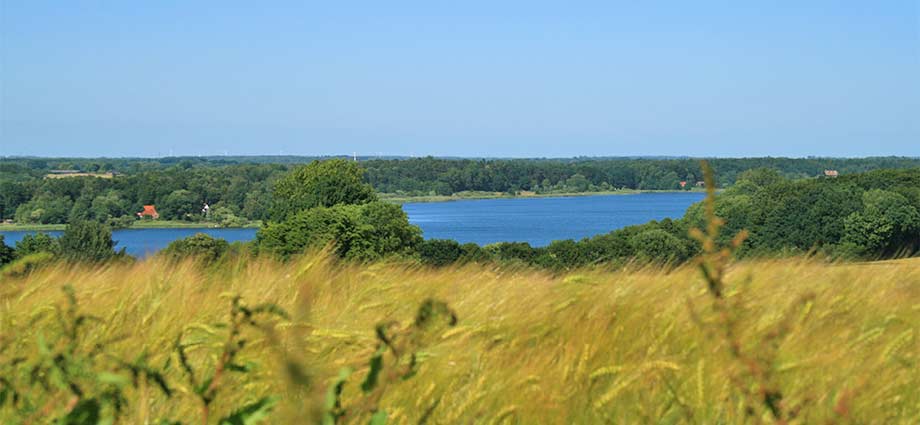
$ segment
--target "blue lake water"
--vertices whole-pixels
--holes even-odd
[[[517,241],[528,242],[534,246],[545,246],[554,240],[583,238],[606,233],[625,226],[645,223],[652,220],[681,217],[690,205],[703,199],[705,194],[696,192],[678,192],[674,193],[652,193],[544,198],[533,198],[469,200],[435,203],[410,203],[402,205],[412,223],[422,227],[425,238],[453,239],[462,243],[473,242],[482,245],[504,241]]]
[[[579,239],[605,233],[622,227],[665,218],[680,218],[689,206],[705,197],[702,193],[688,192],[683,193],[654,193],[568,197],[471,200],[431,203],[408,203],[403,205],[411,223],[418,225],[426,238],[453,239],[462,243],[473,242],[481,245],[504,241],[526,241],[535,246],[544,246],[556,239]],[[201,232],[233,242],[250,240],[255,237],[256,229],[201,228],[197,229],[126,229],[113,231],[117,249],[124,247],[131,256],[143,257],[166,247],[170,242]],[[6,244],[11,246],[30,231],[2,231]],[[47,233],[57,237],[62,232],[52,231]]]
[[[257,229],[249,228],[183,228],[181,229],[122,229],[113,231],[113,239],[116,243],[116,249],[125,248],[128,254],[137,257],[144,257],[166,247],[170,242],[200,233],[205,233],[214,237],[225,239],[230,242],[254,240]],[[37,232],[29,231],[4,231],[0,233],[4,235],[6,244],[11,246],[27,234]],[[57,231],[44,232],[56,237],[63,232]]]

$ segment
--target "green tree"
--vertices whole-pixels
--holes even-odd
[[[52,224],[59,223],[66,223],[73,203],[69,198],[63,197],[57,197],[49,192],[38,196],[27,202],[19,206],[16,211],[15,217],[17,222],[24,223]]]
[[[193,217],[200,215],[201,211],[202,203],[198,196],[188,190],[180,189],[172,192],[163,200],[162,208],[158,207],[158,212],[161,214],[162,218],[180,220],[189,220]]]
[[[421,261],[425,264],[436,266],[444,266],[457,262],[463,253],[460,245],[457,241],[445,239],[433,239],[426,240],[419,244],[418,249]]]
[[[900,254],[910,255],[920,247],[920,212],[908,202],[907,198],[900,194],[878,189],[873,189],[864,193],[862,198],[864,207],[862,211],[852,213],[845,220],[845,233],[843,239],[843,243],[859,254],[871,256],[884,257]]]
[[[460,262],[472,262],[483,263],[493,260],[489,253],[477,244],[471,242],[469,243],[465,243],[461,245],[461,255],[459,259]]]
[[[317,207],[330,207],[341,204],[363,204],[378,200],[373,188],[363,180],[363,170],[357,163],[339,159],[316,161],[291,171],[275,184],[271,214],[271,218],[278,222],[302,211]]]
[[[21,258],[31,254],[42,252],[51,253],[55,253],[59,251],[57,241],[56,239],[46,233],[39,232],[26,235],[15,244],[15,253],[17,258]]]
[[[258,231],[257,238],[260,249],[277,254],[284,258],[304,252],[307,248],[322,248],[330,244],[340,258],[363,260],[373,260],[392,255],[411,255],[422,240],[420,228],[410,224],[406,215],[398,205],[380,202],[359,205],[337,205],[330,207],[318,207],[296,213],[283,222],[269,222]]]
[[[92,201],[91,207],[91,216],[96,220],[102,222],[106,222],[111,219],[121,217],[129,214],[126,202],[114,191],[110,191],[103,195],[96,196]]]
[[[69,224],[58,241],[59,255],[66,260],[74,262],[86,262],[95,263],[107,261],[119,255],[124,255],[124,250],[117,254],[114,249],[115,244],[111,236],[111,229],[106,225],[93,221],[78,221]]]
[[[0,234],[0,267],[12,261],[15,257],[15,253],[13,249],[5,244],[4,235]]]
[[[574,174],[566,180],[565,185],[567,189],[576,192],[583,192],[587,191],[590,183],[584,175],[580,174]]]
[[[631,239],[631,243],[635,252],[636,257],[641,260],[659,263],[682,262],[688,258],[688,253],[685,243],[675,236],[662,229],[651,229],[638,234]]]
[[[219,238],[215,238],[203,233],[197,233],[184,239],[180,239],[172,242],[163,250],[162,254],[170,258],[178,260],[186,258],[194,258],[206,264],[214,263],[222,257],[229,249],[229,244],[226,240]]]
[[[528,242],[501,242],[488,245],[483,248],[490,253],[493,258],[503,261],[520,261],[526,263],[531,263],[538,254]]]
[[[782,174],[776,169],[764,167],[759,167],[753,169],[747,170],[740,173],[736,179],[736,183],[742,181],[747,181],[752,183],[758,187],[764,187],[778,183],[784,180]]]

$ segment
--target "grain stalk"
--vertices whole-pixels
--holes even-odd
[[[814,294],[806,294],[793,304],[777,325],[762,338],[759,344],[752,347],[744,347],[741,337],[741,324],[745,308],[741,302],[742,294],[727,298],[725,276],[731,260],[748,236],[746,229],[735,235],[727,246],[719,246],[717,240],[725,221],[715,215],[715,182],[712,169],[704,160],[701,165],[704,173],[707,195],[704,201],[706,230],[692,229],[689,234],[701,244],[701,253],[697,263],[707,287],[717,319],[715,324],[718,332],[727,346],[730,356],[743,370],[744,374],[732,378],[734,384],[741,392],[745,401],[745,414],[756,419],[757,406],[766,410],[776,423],[785,424],[794,419],[802,406],[792,406],[784,399],[785,394],[774,381],[774,365],[781,342],[789,333],[795,318],[803,316],[795,312],[809,308],[814,298]],[[702,385],[697,392],[702,396]]]

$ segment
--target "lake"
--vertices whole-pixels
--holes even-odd
[[[545,246],[554,240],[583,238],[606,233],[625,226],[645,223],[652,220],[681,217],[690,205],[703,199],[706,194],[698,192],[668,192],[615,195],[469,200],[434,203],[409,203],[402,205],[409,217],[410,221],[423,229],[425,238],[453,239],[462,243],[473,242],[481,245],[505,241],[517,241],[528,242],[534,246]]]
[[[470,200],[443,202],[402,204],[411,221],[422,229],[425,238],[453,239],[462,243],[473,242],[481,245],[504,241],[523,241],[535,246],[544,246],[556,239],[579,239],[609,232],[622,227],[665,218],[680,218],[691,204],[703,199],[704,194],[696,192],[676,192],[672,193],[649,193],[617,195]],[[124,247],[131,256],[144,257],[163,248],[173,241],[201,232],[233,242],[252,240],[257,229],[183,228],[179,229],[123,229],[112,232],[118,249]],[[11,246],[31,231],[2,231],[6,244]],[[52,236],[60,236],[60,231],[49,231]]]

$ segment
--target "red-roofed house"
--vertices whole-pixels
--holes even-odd
[[[830,170],[826,169],[825,171],[824,169],[824,176],[829,177],[838,177],[839,174],[837,170]]]
[[[156,210],[154,205],[143,205],[143,211],[137,213],[137,216],[141,218],[149,217],[153,219],[158,219],[159,215]]]

